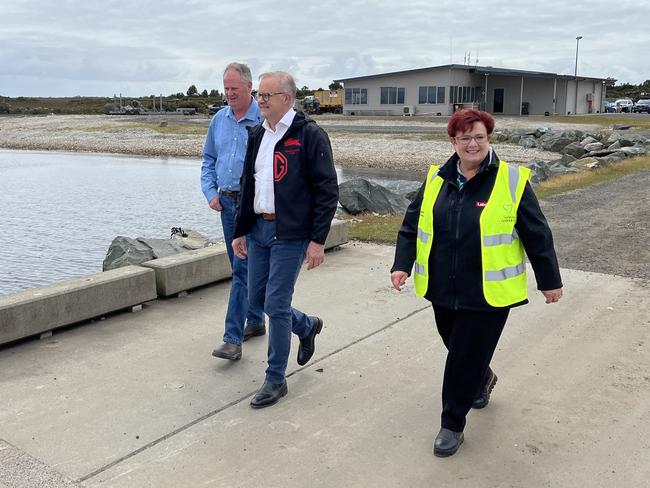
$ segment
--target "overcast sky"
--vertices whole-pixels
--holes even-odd
[[[185,92],[191,83],[200,90],[222,89],[222,68],[232,60],[249,63],[255,75],[268,70],[287,70],[295,76],[299,87],[324,88],[335,79],[453,63],[463,64],[467,52],[471,50],[471,64],[497,67],[574,74],[577,35],[583,36],[579,46],[578,75],[614,78],[620,82],[640,83],[650,78],[650,3],[646,1],[565,0],[527,1],[503,0],[403,0],[399,1],[333,0],[320,2],[244,0],[227,2],[199,0],[170,1],[166,0],[1,0],[0,5],[0,96],[111,96],[115,93],[133,96]]]

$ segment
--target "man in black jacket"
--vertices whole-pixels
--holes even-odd
[[[265,122],[250,132],[241,185],[241,191],[233,243],[235,255],[249,260],[249,301],[252,306],[262,306],[269,319],[268,367],[264,384],[250,403],[252,408],[263,408],[274,404],[287,393],[285,374],[290,348],[292,332],[301,337],[297,360],[300,365],[306,364],[314,353],[315,337],[322,330],[323,322],[319,317],[310,317],[291,306],[293,291],[303,260],[309,270],[324,263],[324,245],[338,201],[338,187],[330,143],[326,133],[312,120],[293,110],[296,88],[293,78],[285,71],[261,74],[257,98]],[[250,240],[248,246],[245,237],[248,233]]]

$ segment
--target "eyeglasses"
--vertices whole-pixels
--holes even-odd
[[[268,102],[272,96],[283,94],[287,94],[284,92],[276,92],[274,93],[257,93],[257,97],[258,99],[262,99],[264,102]]]
[[[488,139],[488,135],[479,135],[477,136],[467,136],[455,137],[456,142],[462,145],[469,145],[472,140],[476,140],[477,144],[481,144],[485,143]]]

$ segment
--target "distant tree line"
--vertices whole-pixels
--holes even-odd
[[[650,98],[650,79],[638,85],[627,83],[616,85],[616,80],[612,78],[608,78],[606,81],[606,97],[614,99],[625,98],[629,98],[635,101],[639,99],[646,98],[646,99]]]

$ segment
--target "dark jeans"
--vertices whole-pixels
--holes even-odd
[[[301,339],[311,332],[314,320],[291,306],[295,283],[306,254],[306,250],[309,241],[302,239],[277,240],[275,221],[267,221],[258,216],[251,231],[248,246],[249,276],[249,300],[252,307],[263,307],[269,321],[268,366],[266,372],[266,380],[272,383],[279,384],[284,382],[291,342],[291,332],[297,334]]]
[[[443,381],[441,426],[456,432],[464,431],[467,415],[478,392],[485,383],[489,365],[509,313],[509,309],[490,311],[453,310],[433,305],[437,329],[448,351]]]
[[[248,265],[247,260],[242,260],[235,256],[232,247],[236,213],[236,205],[237,201],[235,197],[220,194],[220,202],[223,207],[220,215],[227,251],[232,270],[232,280],[227,311],[225,321],[225,332],[223,338],[224,342],[241,345],[243,340],[243,333],[245,322],[255,325],[264,325],[264,318],[262,307],[249,307],[247,284],[248,280]]]

